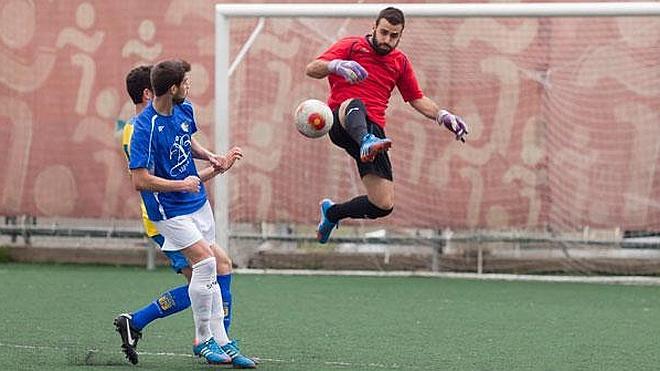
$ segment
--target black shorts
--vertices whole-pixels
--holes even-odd
[[[333,110],[334,121],[329,133],[330,138],[333,143],[339,147],[343,148],[356,162],[359,173],[361,178],[368,174],[373,174],[385,179],[392,181],[393,179],[392,166],[387,152],[382,152],[377,155],[372,163],[363,163],[360,159],[360,145],[354,141],[346,131],[339,121],[338,110]],[[381,127],[371,121],[367,117],[367,128],[368,132],[380,138],[386,138],[384,131]]]

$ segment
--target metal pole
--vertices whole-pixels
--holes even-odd
[[[229,119],[229,78],[228,74],[229,68],[229,19],[218,11],[220,6],[216,5],[215,36],[215,97],[216,101],[215,108],[215,151],[222,153],[226,152],[229,147],[230,124]],[[214,214],[216,225],[216,233],[218,246],[229,249],[229,224],[228,205],[230,197],[228,177],[229,173],[216,177],[214,184],[215,194]]]

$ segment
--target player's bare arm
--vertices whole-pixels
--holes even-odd
[[[327,77],[331,73],[328,69],[328,61],[318,59],[313,61],[306,66],[305,73],[308,76],[313,78],[320,79]]]
[[[203,147],[198,141],[193,138],[191,141],[191,149],[194,158],[208,161],[218,170],[220,174],[230,169],[233,165],[235,161],[241,159],[243,155],[242,150],[238,147],[234,147],[223,155],[217,154]]]
[[[410,101],[409,103],[413,108],[426,117],[432,119],[436,119],[439,111],[439,108],[435,102],[429,98],[424,95],[422,98]]]
[[[211,165],[205,167],[198,172],[201,182],[205,182],[211,179],[220,174],[221,174],[221,172]]]
[[[183,180],[169,180],[152,175],[145,167],[131,170],[131,176],[133,184],[136,190],[140,191],[161,192],[188,192],[195,193],[199,192],[201,183],[199,177],[193,176],[189,176]]]
[[[218,166],[213,165],[206,167],[199,171],[199,175],[202,182],[206,182],[214,177],[223,173],[230,169],[236,161],[242,159],[243,155],[240,147],[232,147],[224,156],[220,156],[216,155],[220,165]]]
[[[193,158],[198,159],[214,162],[210,159],[217,155],[203,146],[193,137],[191,140],[191,151],[193,155]]]
[[[228,171],[234,164],[238,160],[242,159],[243,155],[241,147],[233,146],[228,152],[221,156],[215,156],[218,161],[218,165],[214,164],[214,168],[222,173]]]
[[[214,167],[221,168],[224,160],[223,160],[222,156],[218,155],[202,146],[195,138],[191,138],[191,151],[193,155],[193,158],[198,159],[209,161]]]

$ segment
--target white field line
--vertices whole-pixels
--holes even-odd
[[[354,276],[377,277],[425,277],[482,280],[511,281],[551,282],[556,283],[584,283],[656,286],[660,285],[660,277],[636,276],[574,276],[552,275],[528,275],[479,273],[461,273],[439,272],[415,271],[390,271],[314,270],[274,269],[234,269],[235,273],[243,274],[264,275],[283,275],[306,276]]]
[[[47,350],[60,352],[64,351],[79,350],[79,349],[72,347],[39,346],[35,345],[13,344],[4,343],[0,342],[0,347],[4,347],[17,349],[40,350]],[[140,355],[155,356],[172,357],[195,358],[194,354],[187,354],[168,352],[153,352],[139,351],[138,354]],[[123,358],[123,354],[119,351],[113,351],[94,349],[88,349],[84,350],[80,349],[80,351],[89,353],[116,354]],[[258,358],[263,361],[276,362],[288,362],[284,360],[263,358]]]
[[[67,347],[43,346],[20,344],[10,344],[0,342],[0,347],[15,349],[42,350],[61,352],[74,350],[78,350],[77,348]],[[367,367],[372,368],[399,369],[399,365],[389,365],[373,363],[365,364],[355,364],[346,362],[328,361],[323,361],[322,364],[329,366],[338,366],[363,368]],[[142,351],[137,354],[142,355],[160,357],[168,357],[197,358],[192,354],[187,354],[168,352],[146,352]],[[123,359],[123,354],[119,351],[112,351],[93,349],[89,349],[85,350],[80,350],[91,356],[96,353],[109,354],[116,354],[118,358]],[[260,362],[284,363],[295,364],[295,360],[288,360],[265,358],[257,357]]]

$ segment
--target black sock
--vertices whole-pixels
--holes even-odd
[[[348,104],[345,110],[346,115],[345,118],[345,130],[356,143],[361,144],[363,137],[368,133],[366,119],[366,108],[361,100],[355,99]]]
[[[336,223],[340,220],[345,218],[364,219],[368,218],[371,219],[375,219],[389,215],[393,209],[382,209],[373,204],[369,201],[366,195],[356,197],[353,199],[344,203],[334,205],[327,210],[326,215],[329,221]]]

